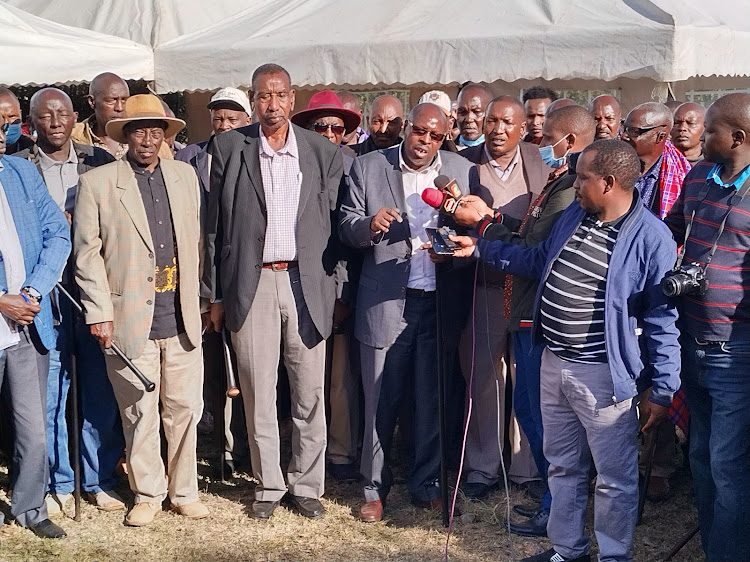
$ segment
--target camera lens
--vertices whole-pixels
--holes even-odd
[[[669,297],[679,296],[682,292],[684,283],[684,275],[679,274],[664,278],[662,282],[662,290],[665,295]]]

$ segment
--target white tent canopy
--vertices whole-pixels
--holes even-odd
[[[6,3],[38,16],[58,23],[79,27],[122,38],[153,47],[161,43],[199,30],[225,19],[230,18],[255,4],[253,0],[5,0]]]
[[[683,80],[693,76],[750,75],[750,23],[747,0],[465,0],[380,0],[373,2],[358,0],[111,0],[5,0],[40,17],[133,40],[151,48],[157,91],[211,90],[227,85],[248,86],[253,69],[265,62],[275,62],[287,68],[297,86],[456,84],[467,80],[512,82],[521,79],[583,79],[648,78],[662,82]],[[103,54],[114,42],[99,45]],[[90,75],[105,69],[93,66]]]
[[[705,0],[479,0],[461,3],[450,0],[380,0],[375,3],[347,0],[261,0],[239,17],[160,44],[155,51],[156,85],[160,91],[212,89],[228,84],[248,86],[253,69],[263,62],[277,62],[289,70],[295,84],[306,86],[339,85],[369,85],[450,84],[468,80],[483,81],[530,79],[612,79],[622,77],[675,81],[697,75],[728,74],[750,74],[750,19],[742,17],[747,0],[722,0],[718,8]]]
[[[0,84],[8,85],[41,84],[55,84],[88,81],[101,72],[112,71],[127,79],[154,79],[153,51],[147,46],[123,39],[115,38],[84,29],[63,25],[39,18],[0,2],[0,51],[2,51],[3,63],[0,73]]]

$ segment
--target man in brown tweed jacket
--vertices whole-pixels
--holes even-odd
[[[199,301],[199,189],[195,173],[188,164],[158,158],[161,143],[184,127],[184,121],[167,117],[158,98],[151,95],[136,95],[126,100],[124,116],[107,122],[107,136],[128,145],[128,152],[122,159],[91,171],[80,177],[74,221],[76,266],[76,278],[90,331],[106,349],[114,342],[156,386],[155,392],[148,393],[117,355],[106,353],[108,373],[118,402],[126,442],[129,483],[135,495],[135,507],[126,515],[126,525],[143,526],[152,522],[168,494],[173,511],[190,518],[206,518],[209,510],[198,500],[196,454],[196,426],[202,412],[201,323]],[[167,478],[160,453],[159,416],[160,398],[163,412],[161,416],[168,444]]]

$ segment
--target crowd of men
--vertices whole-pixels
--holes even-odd
[[[666,500],[675,463],[675,426],[682,395],[689,405],[689,455],[704,552],[709,560],[750,560],[750,450],[749,315],[745,301],[750,243],[750,94],[726,94],[711,105],[644,103],[624,114],[616,97],[602,94],[585,108],[543,86],[528,89],[521,99],[495,95],[483,84],[465,83],[454,102],[444,91],[428,91],[407,114],[399,98],[385,95],[373,100],[366,124],[357,97],[350,92],[321,91],[296,112],[292,77],[279,65],[263,64],[253,74],[250,95],[229,86],[216,92],[209,104],[213,133],[208,140],[181,148],[174,138],[186,125],[153,94],[130,95],[127,83],[112,73],[99,74],[90,85],[91,117],[80,122],[67,93],[46,87],[32,95],[27,123],[34,137],[23,135],[19,101],[10,90],[0,89],[0,368],[12,429],[12,518],[43,538],[64,538],[65,532],[48,517],[71,509],[73,479],[66,408],[74,356],[81,387],[81,463],[85,498],[102,511],[126,510],[126,503],[114,490],[122,457],[134,500],[124,524],[146,527],[160,514],[165,498],[175,513],[194,520],[211,516],[198,495],[196,449],[199,422],[223,412],[224,461],[231,468],[247,460],[257,482],[251,517],[267,521],[283,499],[305,518],[322,517],[325,477],[363,483],[362,522],[383,520],[394,479],[390,463],[397,424],[408,473],[405,485],[418,508],[441,509],[438,361],[444,364],[446,383],[466,390],[446,399],[447,426],[467,424],[465,444],[452,454],[465,460],[461,489],[467,500],[482,500],[496,489],[504,471],[517,483],[541,480],[537,504],[513,507],[524,521],[510,524],[512,534],[549,537],[554,547],[525,561],[589,561],[591,548],[584,527],[592,467],[596,538],[601,561],[632,561],[640,475],[650,466],[646,492],[652,501]],[[282,469],[277,408],[279,375],[288,378],[292,422],[291,461]],[[224,347],[234,360],[241,401],[225,399]],[[432,228],[451,227],[453,251],[432,247]],[[149,393],[133,367],[156,384]],[[436,186],[443,204],[427,204]],[[67,293],[81,301],[82,318]]]

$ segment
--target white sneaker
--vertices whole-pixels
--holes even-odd
[[[72,494],[54,494],[50,493],[45,498],[45,502],[49,516],[64,515],[66,511],[72,509],[73,499],[74,499]]]

